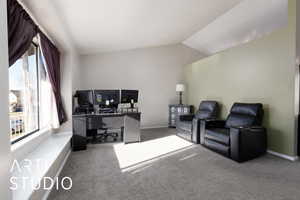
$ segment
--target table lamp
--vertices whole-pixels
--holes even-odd
[[[179,92],[179,104],[182,105],[182,94],[185,89],[185,85],[183,84],[176,84],[176,92]]]

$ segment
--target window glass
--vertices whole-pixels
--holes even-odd
[[[9,68],[9,105],[10,127],[10,134],[12,142],[16,141],[30,134],[39,130],[39,78],[37,56],[38,48],[36,45],[32,44],[27,52],[14,64]]]

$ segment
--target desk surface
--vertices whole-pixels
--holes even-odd
[[[85,114],[87,113],[75,114],[71,115],[74,117],[91,117],[96,116],[107,117],[122,116],[136,114],[141,114],[141,112],[132,112],[124,113],[119,112],[115,113],[91,113]]]

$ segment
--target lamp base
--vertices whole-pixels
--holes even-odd
[[[133,109],[134,107],[134,103],[130,103],[130,108]]]
[[[182,92],[179,92],[179,105],[182,105]]]

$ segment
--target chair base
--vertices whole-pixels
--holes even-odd
[[[108,138],[112,138],[114,140],[112,141],[117,141],[119,136],[120,135],[116,132],[108,132],[108,130],[106,129],[104,129],[103,132],[99,133],[98,132],[94,133],[92,139],[91,143],[96,144],[106,142],[108,141]]]

